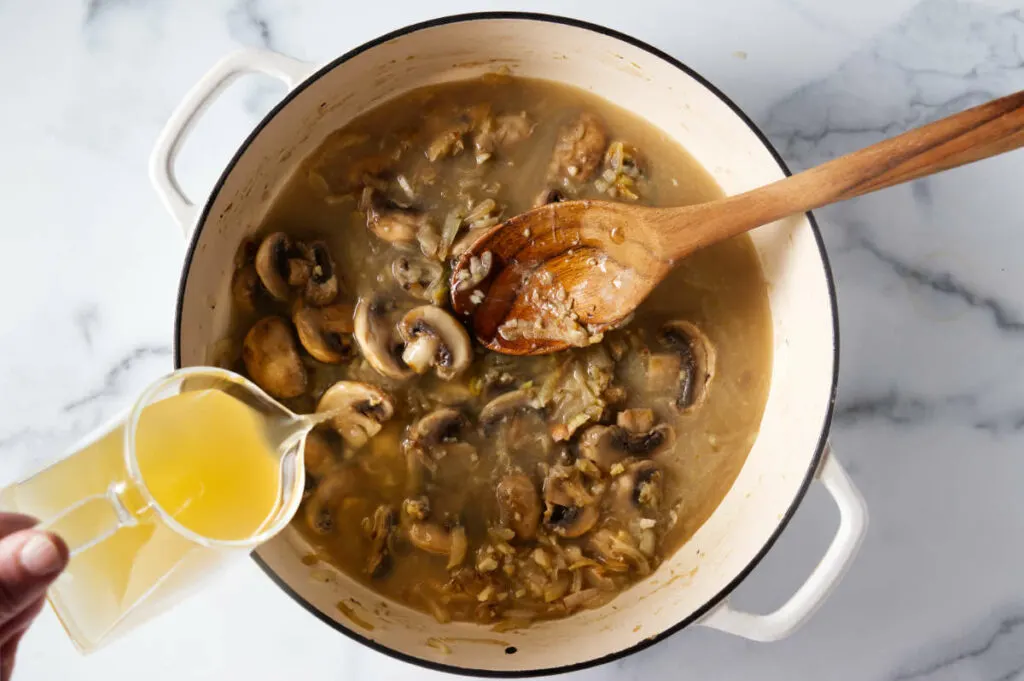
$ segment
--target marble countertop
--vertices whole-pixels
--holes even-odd
[[[859,557],[844,581],[807,626],[781,643],[757,644],[709,630],[691,629],[612,665],[570,675],[580,679],[777,679],[985,681],[1024,679],[1024,363],[1024,151],[817,212],[837,277],[842,333],[841,387],[832,441],[870,505],[872,524]],[[148,185],[146,162],[157,131],[184,93],[217,58],[242,45],[262,46],[320,63],[392,28],[438,15],[496,7],[481,1],[341,3],[324,0],[88,0],[0,0],[0,213],[4,235],[0,290],[7,291],[0,355],[0,484],[54,459],[71,441],[120,409],[148,382],[170,369],[173,311],[184,240]],[[608,25],[650,42],[699,70],[746,109],[797,170],[938,117],[1024,87],[1024,14],[1020,0],[1003,2],[758,0],[590,2],[532,0],[515,8],[561,13]],[[316,622],[248,564],[174,612],[90,657],[79,657],[48,611],[22,644],[16,677],[21,681],[153,679],[399,679],[439,677],[363,648]],[[765,610],[779,604],[809,571],[833,534],[837,513],[818,489],[810,495],[770,555],[736,593],[739,605]],[[240,81],[207,116],[180,161],[187,191],[205,194],[237,144],[283,92],[277,84],[255,78]]]

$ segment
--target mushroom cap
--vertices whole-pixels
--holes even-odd
[[[561,536],[571,538],[580,536],[590,531],[597,523],[600,516],[597,501],[584,486],[580,471],[574,467],[556,465],[551,467],[544,481],[543,490],[545,509],[543,517],[545,524],[555,533]]]
[[[392,337],[390,330],[385,323],[384,304],[381,300],[361,299],[356,305],[354,319],[354,335],[364,358],[380,375],[397,380],[407,380],[414,373],[400,362],[398,355],[400,345]]]
[[[535,538],[541,515],[541,501],[536,488],[531,479],[522,472],[506,474],[499,482],[496,489],[496,498],[499,511],[499,520],[502,525],[513,530],[519,539],[528,540]]]
[[[685,320],[676,320],[664,324],[659,331],[658,337],[665,346],[680,354],[682,361],[679,392],[675,401],[676,407],[684,414],[701,406],[707,398],[711,382],[715,374],[716,352],[708,337],[693,323]]]
[[[554,505],[547,515],[546,524],[555,534],[567,538],[574,538],[582,536],[594,528],[601,516],[596,504],[583,506],[568,506]]]
[[[247,333],[243,342],[242,356],[249,377],[258,385],[272,396],[283,399],[297,397],[305,391],[308,383],[308,375],[299,355],[293,333],[287,321],[281,317],[271,316],[258,320]]]
[[[428,446],[435,445],[441,442],[457,438],[460,431],[467,425],[468,421],[462,412],[453,408],[442,408],[431,412],[419,420],[411,427],[409,439],[414,442]]]
[[[378,387],[366,383],[347,381],[338,381],[325,391],[317,406],[317,413],[335,412],[328,422],[350,447],[357,449],[361,447],[380,431],[383,423],[390,419],[394,413],[394,406],[388,394]]]
[[[304,284],[303,297],[311,306],[324,306],[330,304],[337,296],[339,288],[334,263],[326,244],[322,241],[316,241],[308,245],[308,256],[312,265],[308,279]]]
[[[372,189],[368,200],[364,200],[366,214],[367,226],[378,238],[393,244],[406,244],[415,241],[418,231],[429,224],[429,217],[424,213],[414,209],[403,207]]]
[[[424,300],[433,300],[437,291],[442,286],[444,270],[440,263],[424,258],[418,258],[411,256],[401,255],[392,262],[391,270],[393,278],[400,287],[414,297]]]
[[[254,265],[250,264],[245,264],[235,270],[232,279],[231,287],[233,300],[239,309],[248,314],[253,314],[266,294]]]
[[[324,535],[330,533],[334,529],[335,523],[334,513],[341,502],[358,491],[358,478],[353,468],[346,466],[338,466],[320,481],[310,498],[305,502],[304,515],[308,527],[318,534]]]
[[[663,473],[655,462],[646,459],[632,462],[625,467],[625,471],[614,479],[610,487],[611,507],[619,518],[624,519],[643,510],[656,510],[661,499]]]
[[[300,343],[314,359],[327,364],[339,364],[353,355],[352,336],[354,330],[353,307],[343,302],[325,307],[308,307],[299,305],[293,315],[293,320]]]
[[[267,292],[276,300],[285,301],[289,298],[291,291],[289,280],[289,260],[292,259],[294,248],[290,237],[282,232],[274,232],[265,237],[261,243],[255,257],[255,265],[256,271]]]
[[[304,459],[305,469],[308,475],[317,480],[328,474],[338,460],[337,452],[326,434],[318,430],[314,430],[307,435],[304,442]]]
[[[534,401],[534,391],[529,388],[521,388],[516,390],[503,394],[491,400],[481,409],[478,420],[479,424],[484,430],[488,430],[504,419],[518,413],[528,410],[538,409]]]
[[[603,472],[607,474],[614,464],[632,456],[655,456],[672,447],[675,441],[675,430],[667,424],[660,424],[642,432],[633,432],[619,425],[611,426],[595,425],[590,427],[581,435],[578,446],[580,456],[594,463]]]
[[[459,375],[469,367],[472,357],[472,348],[470,338],[464,327],[454,317],[438,307],[425,305],[410,310],[403,318],[398,326],[398,332],[407,345],[402,357],[417,373],[425,373],[431,366],[435,367],[437,375],[444,380],[449,380]]]

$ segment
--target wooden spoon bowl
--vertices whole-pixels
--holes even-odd
[[[1019,92],[913,130],[771,184],[734,196],[686,207],[654,208],[630,204],[585,200],[550,204],[513,217],[484,234],[456,261],[451,280],[452,309],[470,319],[477,340],[493,351],[517,355],[535,355],[598,342],[605,331],[622,325],[679,260],[697,250],[785,217],[889,187],[1009,151],[1024,145],[1024,92]]]

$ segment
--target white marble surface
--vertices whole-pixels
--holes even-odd
[[[807,627],[780,644],[758,644],[695,628],[615,664],[572,675],[581,679],[853,679],[1006,681],[1024,678],[1024,283],[1024,151],[1004,157],[818,212],[838,281],[842,332],[842,380],[833,441],[871,507],[872,525],[860,556],[843,583]],[[70,441],[122,407],[144,384],[169,369],[174,300],[184,241],[150,189],[145,165],[155,134],[183,93],[219,56],[243,44],[268,47],[320,62],[390,29],[428,17],[496,6],[469,1],[346,3],[328,0],[0,0],[0,228],[3,236],[0,290],[6,291],[0,348],[0,483],[54,458]],[[1021,1],[887,0],[829,3],[812,0],[717,0],[713,2],[534,2],[515,7],[577,16],[632,33],[690,64],[730,94],[768,133],[793,168],[806,167],[921,122],[1024,87],[1024,13]],[[48,612],[23,643],[16,679],[211,679],[394,679],[439,677],[361,647],[310,618],[249,564],[212,589],[135,634],[88,658],[78,657]],[[835,512],[823,494],[811,493],[775,549],[738,592],[738,603],[754,609],[779,604],[812,566],[834,529]],[[187,189],[198,197],[207,191],[235,146],[282,92],[275,84],[251,78],[238,84],[211,113],[181,160]]]

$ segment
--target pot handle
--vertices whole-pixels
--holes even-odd
[[[211,68],[190,90],[176,108],[159,134],[150,157],[149,172],[153,186],[165,206],[187,237],[197,214],[196,205],[185,195],[175,174],[174,162],[182,145],[205,110],[236,77],[246,73],[261,73],[279,79],[291,89],[307,78],[315,67],[311,64],[271,51],[254,49],[243,49],[227,55]]]
[[[833,498],[840,512],[839,528],[824,556],[805,582],[786,603],[773,612],[763,615],[749,613],[734,609],[727,599],[700,620],[701,625],[757,641],[768,642],[783,639],[792,634],[810,618],[839,582],[852,562],[867,529],[868,515],[864,499],[832,452],[829,444],[816,476]]]

